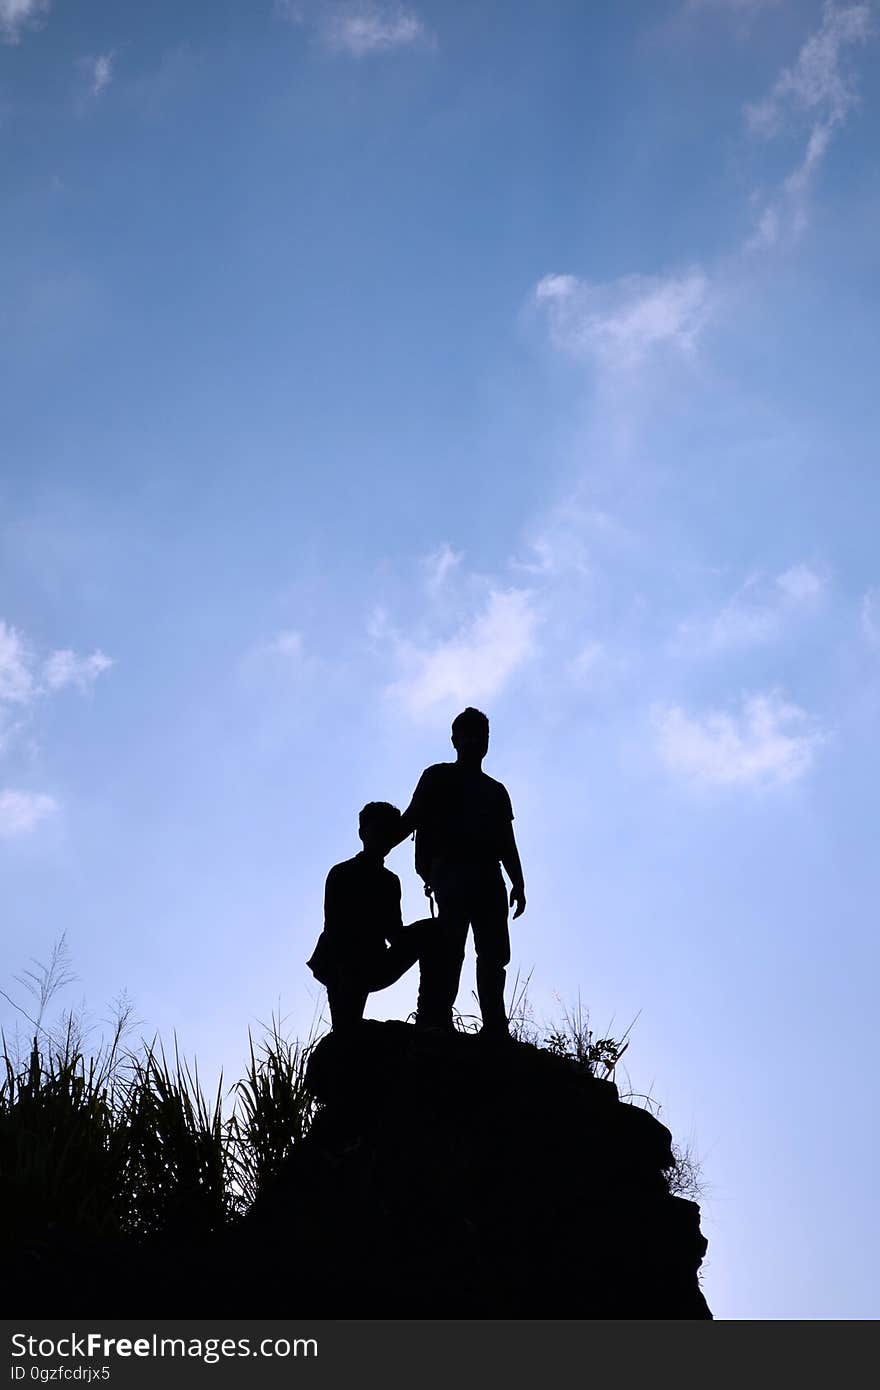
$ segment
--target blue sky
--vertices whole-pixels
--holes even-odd
[[[0,383],[0,858],[5,886],[4,985],[64,929],[95,1025],[125,986],[147,1033],[177,1034],[204,1074],[240,1075],[249,1027],[278,1010],[304,1036],[322,999],[303,966],[319,928],[325,870],[356,850],[356,810],[369,798],[406,803],[422,767],[447,756],[450,717],[472,703],[493,721],[488,769],[512,794],[529,902],[512,938],[539,1022],[582,1000],[600,1034],[638,1019],[627,1058],[633,1089],[653,1092],[678,1140],[692,1141],[705,1166],[706,1296],[721,1318],[875,1318],[877,1029],[875,1024],[880,593],[876,294],[880,219],[876,4],[778,0],[659,0],[655,3],[198,3],[128,6],[0,0]],[[406,844],[393,854],[408,918],[425,910]],[[414,978],[373,1000],[374,1017],[406,1016],[416,997]],[[458,1004],[472,1010],[470,956]]]

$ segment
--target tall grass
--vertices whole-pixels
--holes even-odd
[[[171,1059],[156,1042],[135,1048],[110,1046],[91,1058],[74,1045],[58,1047],[54,1039],[35,1035],[28,1056],[18,1058],[3,1041],[0,1057],[0,1177],[4,1238],[9,1245],[42,1243],[61,1229],[100,1238],[200,1240],[235,1222],[278,1176],[293,1147],[306,1134],[314,1106],[303,1080],[309,1048],[284,1038],[275,1020],[263,1041],[250,1040],[250,1055],[245,1077],[224,1094],[222,1076],[215,1091],[205,1094],[198,1072],[175,1048]]]
[[[315,1033],[305,1045],[282,1036],[279,1020],[273,1018],[260,1043],[256,1047],[249,1031],[249,1059],[245,1077],[235,1084],[236,1107],[231,1145],[234,1186],[239,1204],[247,1207],[276,1180],[295,1145],[306,1136],[315,1110],[315,1103],[305,1084],[305,1071],[309,1055],[317,1040]]]

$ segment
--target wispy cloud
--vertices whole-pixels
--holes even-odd
[[[34,682],[31,668],[32,664],[32,657],[23,638],[18,631],[0,620],[0,703],[22,704],[28,702],[32,697],[34,690]]]
[[[302,633],[298,629],[286,628],[278,631],[272,637],[256,642],[242,654],[240,670],[250,676],[257,675],[262,678],[271,673],[273,679],[279,675],[302,671],[305,667],[305,645]]]
[[[90,688],[101,674],[113,665],[113,660],[99,650],[88,656],[80,656],[73,651],[68,649],[53,651],[46,661],[43,672],[43,680],[47,689],[54,692],[72,684],[83,693]]]
[[[13,627],[0,619],[0,752],[4,752],[15,734],[20,733],[38,703],[71,685],[84,693],[114,663],[100,651],[82,657],[70,649],[55,650],[42,659],[35,648]],[[0,836],[19,835],[32,830],[56,808],[55,799],[43,793],[0,788]]]
[[[330,50],[357,58],[362,58],[431,43],[431,37],[423,21],[415,12],[392,0],[355,0],[351,3],[309,2],[305,0],[277,0],[276,11],[291,22],[311,27],[320,42]]]
[[[37,26],[42,22],[50,7],[50,0],[0,0],[0,39],[8,43],[15,44],[19,42],[24,28]]]
[[[423,23],[414,13],[396,5],[365,4],[337,7],[328,14],[322,27],[322,37],[328,47],[360,57],[412,46],[425,42],[427,35]]]
[[[873,646],[880,646],[880,589],[872,588],[865,592],[862,598],[861,609],[861,621],[862,631],[867,641]]]
[[[734,35],[740,42],[749,39],[755,25],[764,13],[772,10],[783,4],[786,0],[680,0],[679,8],[670,10],[658,23],[658,32],[674,40],[687,33],[699,22],[715,18],[728,24]]]
[[[866,41],[872,30],[871,8],[867,3],[840,6],[832,0],[826,0],[819,29],[805,40],[794,64],[781,72],[768,95],[758,102],[747,105],[746,114],[751,129],[763,135],[774,135],[798,110],[811,112],[832,123],[840,122],[857,99],[857,91],[852,77],[841,70],[842,51],[849,45]]]
[[[429,593],[435,595],[442,589],[453,572],[460,568],[464,553],[455,551],[448,543],[444,543],[434,551],[424,558],[423,562],[426,578],[426,585]]]
[[[815,610],[827,588],[827,576],[809,565],[800,563],[770,579],[760,574],[750,576],[735,594],[710,618],[692,619],[680,624],[674,644],[676,648],[707,654],[768,643],[778,638],[792,620]]]
[[[489,699],[499,693],[514,674],[534,653],[537,616],[532,593],[519,589],[492,589],[482,611],[461,626],[452,636],[433,643],[416,644],[399,637],[393,638],[397,663],[404,673],[388,689],[388,694],[400,702],[411,717],[420,718],[437,708]]]
[[[569,274],[551,274],[543,277],[534,290],[534,302],[547,316],[552,341],[558,348],[576,357],[591,358],[614,369],[625,370],[638,367],[649,354],[664,349],[690,354],[711,311],[709,276],[698,266],[680,273],[661,276],[627,275],[609,283],[593,283]]]
[[[772,8],[779,4],[782,0],[686,0],[686,8],[691,11],[703,11],[708,10],[727,11],[735,14],[752,13]]]
[[[820,597],[827,587],[828,581],[827,576],[807,564],[801,563],[790,568],[777,576],[775,581],[777,589],[783,594],[788,601],[798,604],[811,603]]]
[[[0,838],[9,838],[27,833],[34,829],[45,819],[57,810],[57,803],[53,797],[42,793],[8,789],[0,791]]]
[[[754,202],[758,230],[707,260],[682,258],[664,273],[625,274],[600,281],[567,273],[546,274],[533,289],[528,303],[555,349],[589,367],[597,387],[576,444],[589,462],[582,475],[583,487],[621,511],[620,497],[640,496],[651,487],[668,487],[679,465],[675,459],[664,461],[660,441],[667,431],[690,446],[671,414],[702,422],[704,399],[715,416],[731,406],[719,389],[724,383],[705,353],[710,330],[720,332],[727,312],[734,325],[771,258],[753,254],[781,243],[804,226],[812,181],[857,97],[848,58],[871,31],[868,5],[825,5],[813,33],[792,53],[795,60],[748,115],[749,146],[789,127],[796,132],[791,172]],[[567,633],[588,630],[577,639],[581,659],[568,657],[568,680],[591,692],[608,664],[608,653],[630,661],[627,670],[644,672],[652,651],[660,658],[721,656],[792,639],[811,615],[822,610],[830,577],[812,562],[753,576],[727,599],[700,597],[701,609],[681,625],[670,644],[638,604],[651,608],[651,561],[640,563],[651,544],[631,548],[626,564],[604,565],[580,527],[554,524],[528,559],[531,581],[540,592],[545,650],[562,626],[559,610],[568,607]],[[811,766],[822,737],[809,715],[771,690],[732,707],[693,711],[674,703],[657,715],[658,748],[669,766],[697,783],[756,785],[795,780]],[[627,610],[604,576],[627,570],[640,586]],[[862,607],[866,636],[880,629],[880,604]],[[557,596],[553,583],[562,556],[569,576],[565,594]],[[572,581],[581,574],[589,580],[579,586],[581,608],[571,601]],[[700,371],[674,372],[675,362],[696,363]],[[773,655],[764,651],[764,669]]]
[[[592,640],[588,642],[580,648],[568,663],[568,675],[575,687],[584,691],[592,691],[602,684],[608,682],[612,674],[617,672],[623,664],[619,658],[611,658],[603,641]]]
[[[109,85],[113,77],[113,71],[115,56],[112,51],[102,54],[82,60],[89,79],[91,95],[97,96]]]
[[[851,45],[865,43],[875,30],[869,4],[841,5],[825,0],[820,26],[804,43],[794,64],[782,71],[767,96],[745,107],[749,130],[765,139],[797,126],[805,115],[811,124],[803,156],[774,193],[765,199],[758,212],[756,231],[747,246],[751,249],[774,245],[787,233],[797,235],[806,227],[808,194],[817,172],[826,155],[836,128],[841,125],[859,97],[855,78],[843,68],[844,53]]]
[[[531,527],[526,539],[527,547],[524,556],[513,561],[514,567],[547,579],[577,576],[585,578],[592,574],[596,565],[596,555],[605,547],[629,542],[631,538],[625,527],[615,518],[601,508],[584,501],[575,491],[551,508]]]
[[[302,635],[299,631],[291,629],[280,630],[272,639],[258,647],[259,655],[288,659],[297,658],[303,654],[303,640]]]
[[[797,705],[786,702],[777,690],[746,697],[735,715],[719,709],[693,715],[676,705],[655,713],[658,753],[670,771],[693,783],[704,786],[761,787],[792,783],[805,775],[812,767],[817,750],[825,737],[807,713]]]
[[[658,275],[627,274],[607,282],[594,282],[566,273],[547,274],[538,282],[531,301],[545,315],[551,340],[560,351],[619,372],[630,372],[663,351],[686,356],[694,353],[702,332],[729,290],[730,256],[708,269],[700,264]],[[805,229],[810,189],[835,133],[859,98],[855,78],[843,68],[846,50],[867,40],[875,31],[869,4],[840,5],[826,0],[819,28],[805,40],[794,64],[782,71],[765,98],[745,106],[748,126],[753,134],[767,139],[808,117],[809,131],[802,157],[782,181],[768,193],[755,197],[754,230],[737,253],[766,249]],[[745,11],[756,6],[725,0],[726,8]]]

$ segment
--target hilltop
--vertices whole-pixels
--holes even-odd
[[[670,1133],[650,1112],[622,1101],[613,1082],[599,1079],[577,1061],[521,1041],[493,1047],[472,1033],[424,1034],[405,1022],[367,1022],[349,1040],[330,1034],[312,1051],[305,1081],[320,1105],[307,1136],[294,1150],[273,1187],[261,1195],[235,1235],[221,1282],[233,1289],[230,1304],[241,1311],[379,1317],[709,1318],[697,1274],[706,1248],[696,1203],[670,1194],[667,1176],[674,1164]],[[236,1272],[260,1270],[259,1291]]]

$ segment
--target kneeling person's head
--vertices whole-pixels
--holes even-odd
[[[359,814],[359,836],[366,850],[386,854],[396,841],[401,815],[398,808],[387,802],[370,802],[365,805]]]

